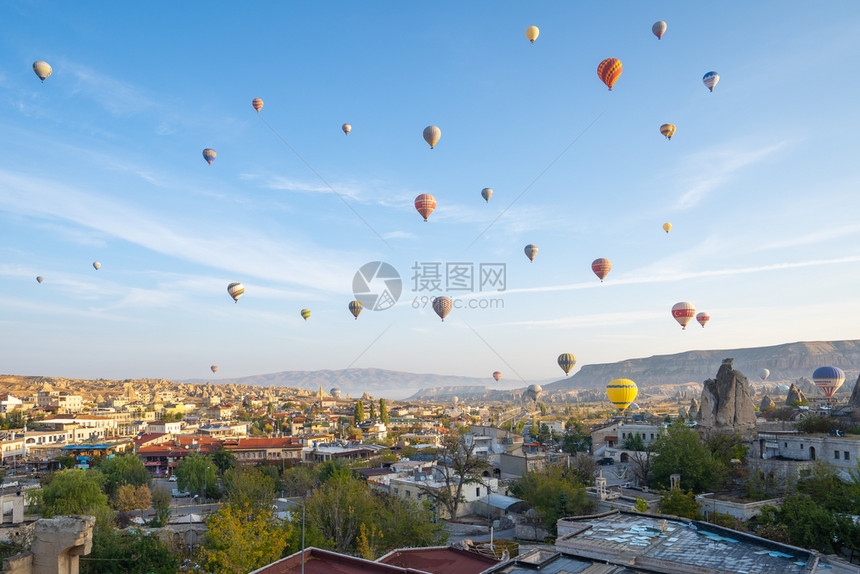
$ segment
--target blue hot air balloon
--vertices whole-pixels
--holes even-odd
[[[825,395],[829,400],[837,389],[843,385],[845,378],[845,374],[840,368],[829,366],[820,367],[813,372],[813,380],[815,384]]]
[[[712,71],[707,73],[703,77],[703,82],[706,87],[708,87],[709,91],[712,92],[714,88],[719,81],[720,77],[717,72]]]

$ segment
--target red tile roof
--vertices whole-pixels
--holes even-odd
[[[430,574],[424,571],[384,564],[316,548],[307,548],[304,552],[304,574]],[[250,574],[298,574],[302,572],[302,552],[297,553],[254,571]]]
[[[257,438],[239,439],[235,441],[224,442],[226,448],[246,449],[251,448],[279,448],[302,447],[302,441],[288,437],[286,438]]]
[[[499,564],[499,560],[473,552],[449,547],[428,547],[424,548],[404,549],[395,550],[377,560],[382,563],[425,571],[434,574],[477,574],[486,570],[494,565]]]
[[[137,445],[141,445],[157,439],[166,435],[166,433],[146,433],[135,438],[133,442]]]

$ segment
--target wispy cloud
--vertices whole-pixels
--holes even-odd
[[[639,312],[605,313],[558,318],[543,320],[531,320],[500,323],[496,326],[522,326],[566,329],[570,328],[583,327],[613,326],[640,323],[647,320],[665,317],[665,313],[646,311],[637,311]]]
[[[113,115],[120,116],[135,115],[157,107],[157,100],[137,87],[113,78],[81,64],[74,62],[67,61],[61,66],[64,72],[70,74],[77,80],[73,91],[87,96],[99,102],[104,109]]]
[[[832,229],[827,229],[790,238],[764,243],[755,247],[754,251],[760,251],[790,248],[814,244],[853,235],[860,233],[860,223],[853,225],[848,225]]]

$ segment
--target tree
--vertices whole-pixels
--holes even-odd
[[[89,555],[81,557],[80,574],[111,574],[121,572],[131,574],[173,574],[179,570],[178,558],[167,545],[161,542],[155,534],[149,535],[137,532],[117,532],[111,527],[94,531],[92,550]]]
[[[161,488],[156,488],[151,491],[152,504],[155,514],[153,521],[153,526],[158,527],[164,526],[170,519],[171,514],[170,510],[171,496],[167,489]]]
[[[588,452],[591,450],[592,442],[591,436],[583,427],[582,423],[578,423],[578,425],[568,429],[567,433],[562,437],[562,450],[569,453]]]
[[[716,459],[694,430],[682,424],[670,425],[668,432],[663,434],[653,443],[653,447],[658,456],[651,461],[652,482],[659,487],[666,488],[670,485],[670,474],[681,474],[681,484],[695,492],[702,492],[714,489],[720,483],[726,468]]]
[[[387,407],[386,402],[384,398],[380,398],[379,407],[380,415],[380,419],[382,423],[387,425],[389,421],[389,416]]]
[[[510,491],[513,495],[523,499],[533,506],[546,529],[555,534],[557,520],[564,517],[587,513],[593,509],[593,502],[587,500],[585,488],[576,478],[575,474],[566,470],[559,466],[552,466],[542,471],[536,472],[528,472],[510,487]]]
[[[194,454],[181,460],[177,466],[175,473],[177,477],[177,484],[179,489],[183,491],[194,492],[206,497],[215,498],[218,494],[215,467],[210,457],[199,454]]]
[[[369,414],[368,419],[372,421],[376,419],[375,409],[374,402],[370,400],[369,407]]]
[[[364,408],[363,403],[360,399],[355,403],[354,414],[354,422],[356,425],[365,420]]]
[[[229,469],[223,476],[223,483],[226,497],[228,502],[240,508],[244,507],[255,508],[271,508],[274,500],[275,482],[271,477],[258,468],[241,466]]]
[[[643,451],[646,449],[643,437],[639,432],[629,434],[623,442],[622,449],[626,450],[635,451]]]
[[[635,501],[634,510],[637,512],[644,513],[648,511],[648,505],[644,498],[640,497],[636,497]]]
[[[222,444],[219,450],[212,454],[212,460],[218,470],[219,474],[224,474],[229,469],[234,467],[237,462],[235,455],[231,452],[225,449]]]
[[[278,560],[286,546],[290,531],[289,524],[276,523],[271,508],[256,508],[226,504],[207,521],[208,530],[202,553],[203,564],[207,571],[228,574],[244,574]]]
[[[41,491],[42,515],[47,518],[57,515],[76,514],[93,514],[101,509],[107,509],[107,495],[102,491],[103,475],[95,470],[67,469],[53,473],[52,477],[48,483],[42,486]]]
[[[809,474],[797,482],[797,492],[808,495],[814,502],[832,512],[843,512],[855,506],[856,501],[852,499],[851,486],[842,480],[836,468],[827,462],[817,460],[809,470]]]
[[[105,475],[105,492],[110,497],[114,497],[120,485],[127,484],[135,487],[144,485],[148,487],[151,482],[151,475],[139,457],[130,453],[105,459],[100,463],[99,470]]]
[[[150,506],[152,499],[150,488],[146,485],[142,485],[137,487],[129,484],[124,484],[117,489],[114,501],[114,505],[117,510],[128,513],[134,510],[143,510]]]
[[[566,475],[570,477],[576,482],[583,485],[589,486],[594,484],[594,479],[597,468],[597,464],[594,458],[590,455],[586,453],[577,453],[570,462],[570,466],[566,471]]]
[[[660,504],[660,512],[664,514],[692,519],[696,519],[700,518],[700,504],[695,500],[695,496],[692,491],[684,492],[677,488],[664,492]]]
[[[474,450],[477,443],[473,441],[468,445],[464,436],[447,436],[443,443],[443,449],[437,452],[437,459],[433,470],[442,476],[438,479],[444,486],[435,488],[420,484],[418,485],[424,494],[446,509],[451,518],[456,518],[460,503],[464,500],[463,493],[463,487],[470,484],[483,484],[481,472],[490,467],[488,461],[475,455]]]
[[[282,486],[288,496],[297,496],[306,497],[319,483],[319,473],[309,466],[301,465],[287,469],[282,479]]]
[[[347,552],[354,544],[365,516],[373,511],[364,486],[351,478],[348,474],[336,474],[320,486],[306,502],[307,518],[324,537],[330,541],[337,552]]]

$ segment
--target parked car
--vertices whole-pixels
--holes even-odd
[[[189,492],[181,491],[178,489],[173,488],[175,489],[172,489],[172,497],[177,498],[181,498],[190,497],[191,493]]]
[[[169,482],[177,482],[177,478],[176,475],[171,475],[168,479]]]
[[[610,457],[606,457],[599,459],[597,462],[598,465],[610,465],[614,464],[614,459]]]

